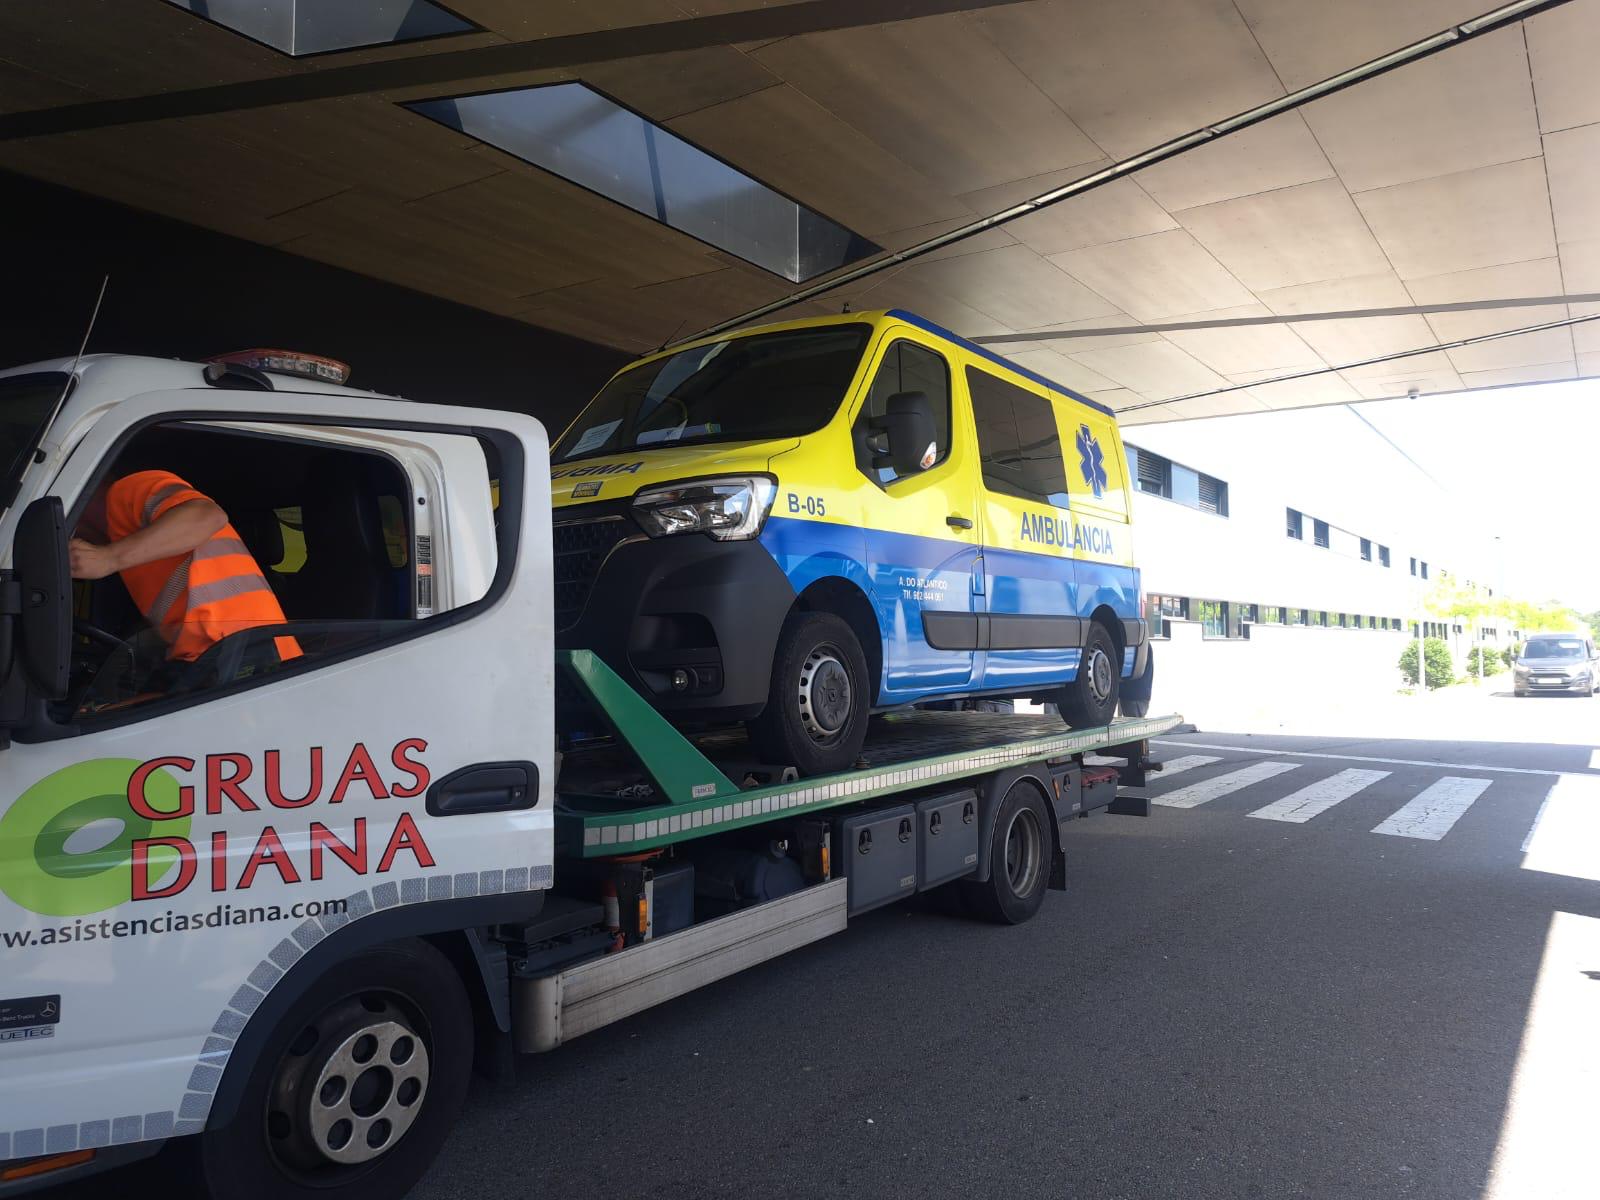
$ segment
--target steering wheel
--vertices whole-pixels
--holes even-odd
[[[89,641],[92,645],[103,648],[104,654],[97,656],[92,650],[87,652],[75,645],[72,654],[72,677],[64,703],[69,712],[77,712],[90,693],[103,669],[119,652],[127,651],[131,663],[135,652],[132,641],[119,637],[83,618],[74,617],[72,624],[74,633]]]
[[[130,640],[117,636],[81,617],[73,617],[72,627],[74,632],[97,644],[105,646],[113,653],[124,648],[131,648]]]

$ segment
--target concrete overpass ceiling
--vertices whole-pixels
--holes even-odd
[[[293,58],[165,0],[17,0],[0,8],[0,166],[629,352],[642,351],[789,294],[789,280],[405,108],[403,104],[577,80],[867,241],[895,251],[1095,171],[1117,160],[1481,14],[1489,0],[1131,0],[1113,5],[1077,0],[618,0],[614,3],[451,0],[441,6],[473,28],[441,37]],[[1600,287],[1600,0],[1575,0],[1027,217],[837,290],[795,311],[904,305],[973,338],[1038,335],[995,348],[1142,421],[1600,375],[1600,321],[1449,348],[1448,343],[1600,312],[1600,303],[1564,300]],[[1421,310],[1374,317],[1327,315],[1371,309]],[[1327,372],[1406,350],[1414,356]]]

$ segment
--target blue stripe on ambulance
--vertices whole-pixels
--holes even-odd
[[[979,547],[962,541],[854,528],[840,524],[774,516],[769,519],[760,538],[798,593],[820,579],[837,576],[853,583],[869,597],[878,619],[885,670],[878,703],[907,703],[926,696],[970,690],[1049,685],[1075,679],[1081,651],[1076,649],[969,652],[937,650],[928,645],[923,631],[922,611],[1089,615],[1103,604],[1122,617],[1137,615],[1138,574],[1135,568],[987,547],[983,552],[986,595],[974,598],[972,585]],[[1131,659],[1125,656],[1123,675],[1131,671]]]

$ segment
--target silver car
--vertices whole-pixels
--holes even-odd
[[[1600,658],[1597,654],[1594,639],[1586,633],[1534,635],[1529,638],[1514,666],[1513,679],[1515,696],[1524,696],[1534,693],[1574,693],[1593,697],[1600,674]]]

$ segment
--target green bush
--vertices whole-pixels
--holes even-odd
[[[1429,638],[1424,641],[1424,660],[1426,664],[1426,684],[1429,689],[1436,689],[1448,686],[1454,681],[1453,664],[1447,647],[1443,639]],[[1417,643],[1415,639],[1409,641],[1401,656],[1399,665],[1403,676],[1408,683],[1414,686],[1418,683],[1418,654]]]
[[[1509,669],[1520,655],[1522,647],[1519,643],[1514,643],[1504,648],[1500,653],[1500,657],[1506,667]]]
[[[1488,676],[1501,672],[1505,667],[1500,653],[1488,647],[1474,647],[1467,655],[1465,674],[1469,677],[1478,677],[1480,658],[1482,674]]]

